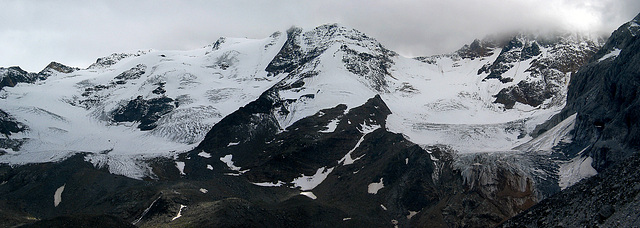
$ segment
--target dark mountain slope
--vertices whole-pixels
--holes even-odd
[[[361,106],[346,110],[345,104],[322,110],[314,115],[302,119],[280,131],[272,113],[279,109],[278,102],[268,93],[220,121],[195,150],[182,157],[181,161],[185,162],[185,179],[207,179],[214,172],[234,176],[268,188],[281,189],[285,186],[313,193],[314,203],[335,207],[337,218],[324,217],[320,214],[297,215],[290,218],[314,221],[342,221],[339,225],[354,226],[366,225],[373,226],[387,225],[449,227],[484,227],[494,225],[529,207],[539,200],[539,193],[533,187],[534,180],[526,173],[501,161],[510,158],[480,154],[459,156],[444,146],[421,147],[405,139],[402,135],[386,131],[386,116],[392,113],[378,95]],[[221,167],[221,160],[233,163]],[[489,173],[500,173],[492,178]]]

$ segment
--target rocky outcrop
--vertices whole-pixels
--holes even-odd
[[[576,72],[578,68],[587,62],[596,52],[602,45],[601,40],[577,34],[565,34],[550,37],[539,37],[535,39],[529,48],[522,48],[519,61],[524,61],[534,57],[525,73],[530,75],[524,80],[520,81],[516,84],[503,89],[496,96],[496,103],[504,104],[507,109],[512,108],[517,102],[535,107],[543,105],[546,107],[562,106],[566,98],[565,91],[572,73]],[[489,70],[501,65],[506,70],[505,66],[512,66],[508,62],[518,59],[516,55],[512,50],[516,47],[521,46],[521,42],[513,39],[510,43],[513,47],[506,52],[500,53],[512,53],[501,58],[500,55]],[[502,70],[492,71],[485,79],[494,77],[499,79],[504,82]],[[540,47],[546,49],[546,54],[540,56]],[[540,42],[539,46],[536,44]]]
[[[462,58],[467,58],[472,60],[478,58],[486,57],[490,56],[494,54],[493,52],[497,45],[495,41],[487,39],[480,41],[482,40],[475,39],[471,44],[465,45],[460,49],[456,53]]]
[[[17,133],[22,132],[28,130],[28,127],[23,123],[18,121],[12,116],[4,111],[0,109],[0,134],[3,134],[0,137],[0,155],[6,153],[1,149],[11,149],[14,151],[19,151],[21,146],[27,139],[18,139],[10,137],[12,133]]]
[[[389,70],[394,63],[391,57],[395,56],[395,53],[380,46],[381,53],[374,55],[364,52],[359,52],[350,48],[346,45],[342,45],[341,49],[345,54],[342,59],[342,61],[347,69],[352,73],[360,76],[371,82],[371,84],[375,90],[382,92],[388,91],[385,77],[390,75]]]
[[[321,46],[320,49],[314,49],[305,52],[300,45],[300,36],[302,32],[302,28],[292,27],[287,32],[287,40],[279,52],[269,64],[265,70],[270,73],[274,75],[281,73],[288,73],[294,70],[300,66],[308,62],[312,59],[320,55],[324,50]]]
[[[9,136],[13,133],[17,133],[25,130],[28,128],[23,123],[19,122],[13,117],[4,111],[0,109],[0,133],[6,136],[7,137]]]
[[[95,63],[91,64],[88,68],[89,69],[102,69],[107,68],[117,63],[123,59],[131,57],[134,57],[144,55],[148,53],[148,51],[139,51],[135,53],[114,53],[108,56],[104,57],[98,58]]]
[[[131,80],[140,78],[146,71],[147,66],[143,64],[139,64],[134,67],[128,70],[121,73],[114,78],[118,84],[122,84],[126,83],[127,80]]]
[[[56,62],[50,62],[44,69],[38,73],[42,79],[50,76],[56,73],[65,73],[67,74],[81,69],[74,67],[70,67],[60,63]]]
[[[151,130],[158,126],[154,123],[159,120],[162,116],[172,111],[178,104],[172,99],[165,96],[146,100],[141,96],[139,96],[135,99],[131,100],[125,105],[118,108],[110,114],[115,122],[140,122],[138,128],[143,131]]]
[[[0,67],[0,90],[4,87],[13,87],[19,83],[31,83],[35,82],[39,78],[38,74],[34,73],[30,73],[23,70],[20,67],[14,66],[15,67],[3,68]]]
[[[74,68],[55,62],[50,62],[44,69],[38,73],[33,73],[25,71],[17,66],[6,68],[0,67],[0,90],[4,87],[13,87],[19,83],[33,83],[39,80],[46,80],[50,76],[56,73],[71,73],[79,68]]]
[[[518,63],[532,58],[540,54],[540,47],[537,41],[528,39],[523,35],[519,35],[514,37],[502,48],[501,52],[495,61],[490,65],[485,65],[478,70],[478,74],[485,73],[490,74],[482,80],[492,79],[494,78],[499,80],[504,83],[513,81],[513,78],[507,76],[503,76],[503,74],[512,68]]]

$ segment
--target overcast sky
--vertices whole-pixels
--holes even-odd
[[[98,58],[116,52],[126,52],[149,49],[164,50],[187,50],[202,47],[213,42],[220,36],[235,37],[264,38],[276,31],[283,31],[294,25],[309,28],[328,23],[336,23],[357,29],[377,39],[387,47],[409,57],[445,53],[453,51],[477,38],[514,29],[560,28],[596,32],[610,33],[623,23],[629,21],[640,12],[640,0],[424,0],[420,1],[398,0],[279,0],[242,0],[212,1],[108,0],[76,1],[54,0],[50,1],[0,0],[2,11],[0,15],[0,66],[5,67],[19,65],[26,71],[38,72],[53,60],[67,65],[86,68]]]

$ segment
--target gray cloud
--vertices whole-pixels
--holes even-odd
[[[115,52],[124,52],[142,49],[170,49],[185,50],[205,46],[221,36],[236,37],[263,38],[276,31],[282,31],[293,25],[311,28],[322,24],[335,22],[355,28],[376,38],[389,48],[407,56],[416,56],[451,52],[476,38],[481,38],[487,35],[518,29],[532,30],[546,28],[579,30],[608,33],[640,12],[640,1],[634,0],[460,0],[453,1],[369,0],[334,0],[312,1],[289,0],[273,1],[262,0],[206,1],[160,1],[156,0],[122,1],[105,0],[101,1],[30,1],[10,0],[3,4],[3,12],[0,16],[0,66],[19,65],[30,71],[38,71],[51,61],[58,61],[68,65],[86,67],[97,58]]]

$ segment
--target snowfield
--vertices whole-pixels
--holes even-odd
[[[278,82],[278,78],[268,77],[264,69],[279,50],[286,37],[275,32],[271,37],[260,40],[222,38],[214,45],[191,51],[147,51],[134,54],[115,54],[101,59],[114,60],[114,65],[95,64],[87,69],[66,74],[59,72],[35,84],[20,84],[12,88],[7,87],[0,91],[0,107],[28,126],[28,131],[11,135],[13,139],[25,138],[29,140],[17,151],[12,151],[0,157],[0,162],[12,164],[57,161],[79,152],[94,153],[86,159],[98,166],[107,165],[111,172],[138,178],[148,174],[143,162],[136,162],[150,157],[167,156],[190,150],[198,144],[213,125],[225,116],[254,100],[263,92]],[[179,103],[175,109],[157,121],[158,127],[148,131],[141,131],[135,122],[114,122],[110,113],[138,96],[148,99],[166,96]],[[133,77],[122,82],[113,83],[121,74],[143,65],[144,73],[137,78]],[[152,92],[160,86],[167,92],[161,95]]]

